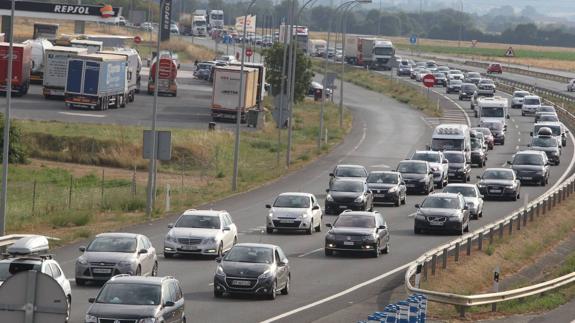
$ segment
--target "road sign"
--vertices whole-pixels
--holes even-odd
[[[158,160],[166,161],[171,160],[171,131],[156,131],[156,155]],[[151,159],[153,155],[152,150],[153,146],[152,144],[153,138],[151,130],[144,130],[143,143],[143,159]]]
[[[412,44],[416,44],[417,42],[417,37],[414,33],[414,35],[411,35],[410,39],[410,43]]]
[[[333,88],[334,86],[334,82],[337,76],[337,73],[333,72],[328,72],[326,76],[326,78],[325,83],[328,88]],[[323,81],[322,84],[323,86]]]
[[[253,50],[251,48],[247,48],[245,54],[246,56],[251,57],[253,54]]]
[[[515,56],[513,48],[510,46],[507,50],[505,54],[506,57],[513,57]]]
[[[139,44],[140,44],[142,40],[140,36],[135,36],[134,39],[134,43]]]
[[[478,41],[476,40],[472,40],[472,48],[475,48],[477,44]]]
[[[423,82],[424,86],[425,86],[429,88],[433,87],[435,83],[435,78],[432,74],[428,74],[423,77]]]

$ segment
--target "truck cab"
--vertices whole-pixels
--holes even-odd
[[[195,36],[206,36],[207,34],[207,22],[205,16],[202,16],[196,15],[192,17],[192,35]]]
[[[510,117],[508,113],[508,99],[501,97],[497,96],[495,97],[482,97],[477,100],[477,108],[475,111],[475,116],[480,118],[480,123],[495,121],[502,122],[505,131],[507,128],[507,121]]]

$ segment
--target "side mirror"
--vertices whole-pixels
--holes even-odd
[[[266,204],[265,206],[267,209],[271,209],[271,205],[270,204]]]
[[[319,210],[320,208],[320,206],[318,205],[316,205],[312,207],[312,210]]]
[[[287,265],[287,263],[283,261],[279,261],[277,265],[279,266],[277,267],[283,267]]]
[[[148,252],[148,250],[146,249],[140,249],[138,252],[138,254],[147,254]]]
[[[477,175],[479,176],[476,176],[477,179],[481,179],[481,176]]]
[[[326,193],[329,193],[330,190],[328,189],[326,189]]]
[[[335,176],[334,173],[329,173],[330,178],[331,177],[334,177]]]
[[[93,297],[92,297],[88,299],[89,304],[90,303],[94,303],[95,302],[95,298]]]
[[[510,115],[508,113],[506,116],[507,119],[510,119]]]
[[[531,131],[530,134],[530,136],[533,136],[533,131]]]
[[[483,195],[479,195],[479,198],[482,199],[485,197]]]
[[[217,263],[221,263],[222,259],[222,257],[216,257],[215,260]]]
[[[531,144],[527,144],[527,147],[531,147]]]
[[[448,164],[449,163],[448,160],[444,159],[442,163],[443,164]]]
[[[168,229],[169,227],[170,229],[174,227],[174,223],[169,223],[168,225]]]
[[[80,246],[79,249],[80,252],[85,252],[86,251],[86,247],[84,246]]]
[[[377,228],[380,230],[385,230],[388,228],[384,225],[381,225]]]
[[[167,301],[164,303],[164,307],[171,307],[175,306],[175,303],[172,301]]]
[[[418,209],[421,207],[420,204],[415,204],[415,208]]]
[[[507,163],[506,161],[507,165],[512,165],[512,161],[507,161]]]
[[[331,223],[326,223],[325,226],[329,228],[332,228],[333,227]]]
[[[431,175],[433,174],[433,171],[429,171],[428,174]]]
[[[465,210],[469,210],[469,208],[466,204],[463,209]]]
[[[406,185],[406,184],[403,180],[402,182],[401,180],[400,185]]]
[[[231,231],[231,228],[229,226],[225,226],[223,229],[223,231]]]

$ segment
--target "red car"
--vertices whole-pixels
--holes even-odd
[[[503,72],[501,64],[497,63],[491,63],[487,69],[487,72],[488,74],[495,73],[501,74]]]

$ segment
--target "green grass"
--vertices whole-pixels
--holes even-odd
[[[477,56],[500,57],[505,57],[506,50],[501,48],[481,48],[461,47],[447,46],[425,45],[418,45],[414,47],[404,44],[395,44],[400,49],[405,50],[409,50],[413,49],[419,51],[430,53],[444,54]],[[561,51],[540,51],[521,49],[514,49],[515,57],[525,58],[558,60],[567,61],[571,61],[575,60],[575,52]]]

